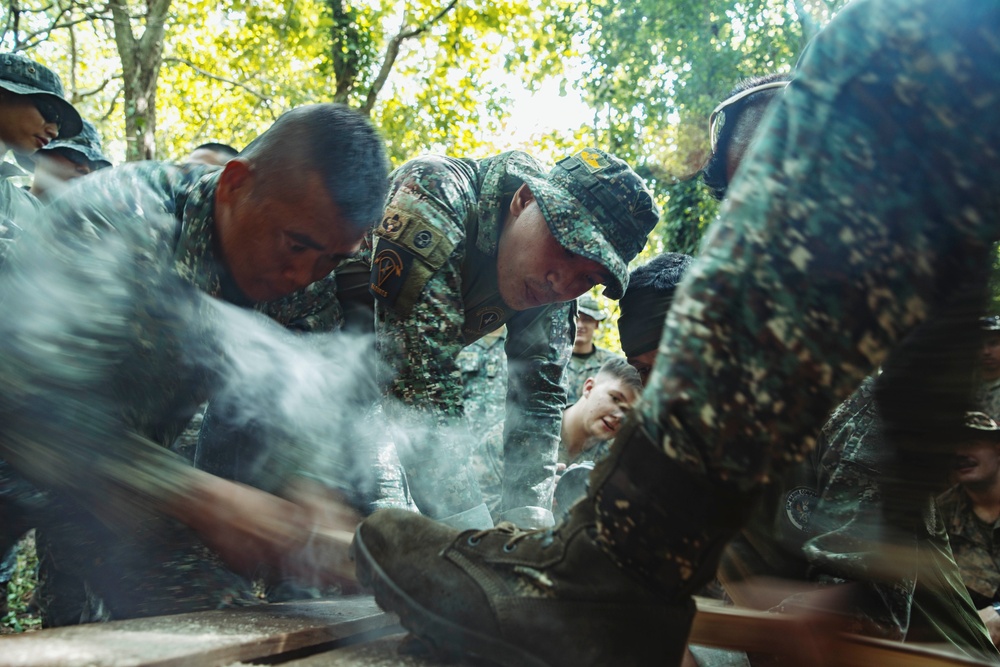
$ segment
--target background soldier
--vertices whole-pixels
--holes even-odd
[[[29,156],[54,141],[65,141],[81,131],[81,117],[66,99],[61,81],[55,73],[42,65],[17,54],[0,54],[0,159],[10,150],[19,159]],[[18,478],[0,461],[0,553],[0,614],[7,609],[6,593],[16,557],[16,541],[36,524],[32,513],[43,497],[33,488]],[[38,200],[9,181],[10,171],[3,170],[0,174],[0,265],[23,228],[33,222],[40,207]],[[10,165],[14,172],[21,171]]]
[[[101,140],[96,128],[88,120],[82,120],[82,131],[75,136],[67,139],[58,138],[45,146],[32,156],[18,156],[18,163],[35,173],[29,192],[43,203],[49,202],[63,190],[68,182],[89,174],[95,171],[113,166],[110,161],[102,152]]]
[[[593,296],[586,294],[577,299],[577,314],[575,320],[576,330],[572,354],[563,376],[563,386],[567,394],[567,405],[572,405],[578,400],[583,390],[582,385],[587,378],[596,375],[605,362],[619,356],[594,344],[593,339],[602,322],[608,317],[608,313]]]
[[[11,150],[18,156],[29,156],[56,139],[67,139],[78,134],[82,128],[82,120],[73,106],[66,100],[62,84],[58,76],[47,68],[18,54],[0,54],[0,158]],[[31,220],[37,212],[38,202],[8,180],[9,174],[1,174],[0,179],[0,263],[9,246],[18,234],[25,220]]]
[[[966,417],[966,431],[957,444],[953,476],[957,484],[937,498],[937,506],[946,527],[952,549],[966,587],[995,644],[1000,640],[1000,549],[996,534],[1000,526],[1000,428],[992,418],[981,412],[969,412]]]
[[[593,468],[593,463],[607,455],[608,444],[621,427],[625,417],[641,392],[641,382],[636,371],[621,358],[611,358],[595,375],[584,380],[584,391],[579,400],[564,410],[561,419],[557,472],[560,473],[555,493],[560,499],[560,506],[564,512],[573,501],[582,496],[586,476],[577,473],[578,480],[563,485],[565,478],[563,471],[575,464],[590,463],[588,470]],[[482,439],[474,454],[474,465],[484,499],[491,511],[495,513],[501,497],[504,463],[503,454],[503,423],[497,423]]]
[[[644,182],[622,161],[596,149],[587,149],[559,162],[548,174],[527,153],[511,152],[478,161],[426,156],[409,162],[392,174],[388,203],[376,236],[370,288],[376,299],[376,337],[381,366],[378,373],[385,391],[384,414],[399,430],[394,436],[413,497],[421,512],[457,527],[493,525],[471,467],[471,438],[464,425],[458,357],[464,346],[507,323],[508,388],[505,420],[505,475],[500,517],[523,526],[550,525],[553,477],[564,393],[559,384],[570,348],[571,300],[600,283],[616,298],[627,285],[627,263],[641,250],[659,215]]]

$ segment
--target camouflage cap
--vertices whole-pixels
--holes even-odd
[[[1000,331],[1000,316],[993,315],[980,318],[980,323],[982,331]]]
[[[608,314],[594,297],[588,294],[585,294],[577,299],[577,307],[578,311],[589,316],[595,320],[602,321],[607,318]]]
[[[562,160],[543,178],[535,174],[520,174],[533,193],[553,235],[563,248],[599,263],[610,272],[611,278],[604,293],[611,298],[620,298],[628,284],[628,264],[644,247],[648,235],[659,220],[659,211],[644,181],[623,161],[598,149],[588,148]]]
[[[65,98],[65,93],[59,77],[51,70],[19,54],[7,53],[0,55],[0,88],[22,95],[41,96],[57,108],[60,116],[60,128],[58,138],[62,139],[77,135],[82,129],[82,120],[78,112]]]
[[[1000,426],[989,416],[983,412],[973,411],[969,411],[965,413],[964,424],[964,435],[967,440],[994,440],[1000,442]]]
[[[51,142],[32,156],[16,155],[17,162],[26,169],[33,171],[36,159],[38,155],[58,149],[75,152],[83,156],[90,164],[92,171],[112,166],[111,161],[102,153],[100,136],[95,126],[86,120],[82,120],[82,131],[75,136],[67,139],[59,138]]]

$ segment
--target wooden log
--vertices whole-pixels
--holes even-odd
[[[698,609],[689,638],[689,643],[716,648],[795,657],[794,651],[801,648],[809,639],[807,627],[800,618],[790,614],[786,615],[725,606],[714,600],[696,598]],[[823,638],[822,658],[824,667],[966,667],[972,665],[991,664],[961,655],[948,648],[890,641],[843,633],[834,633]]]
[[[342,599],[276,604],[59,628],[0,638],[0,665],[15,667],[174,667],[212,667],[277,655],[339,641],[357,641],[367,633],[395,627],[399,630],[397,616],[380,611],[371,596],[354,596]]]

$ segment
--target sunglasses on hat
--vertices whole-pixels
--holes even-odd
[[[785,88],[789,82],[785,81],[774,81],[755,86],[735,94],[720,103],[712,112],[709,119],[710,148],[713,155],[716,153],[719,139],[726,120],[725,109],[733,104],[750,96],[758,92],[768,90]]]

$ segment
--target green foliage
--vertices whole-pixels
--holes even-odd
[[[663,226],[664,244],[663,251],[685,253],[693,256],[698,253],[700,242],[705,229],[717,214],[718,203],[697,179],[690,179],[668,185],[663,188],[667,194],[667,202],[664,212],[664,222]]]
[[[697,186],[687,182],[708,159],[707,120],[712,109],[741,78],[790,69],[819,25],[826,24],[845,0],[822,0],[790,3],[785,0],[637,0],[630,2],[599,0],[589,9],[589,25],[583,32],[589,46],[582,85],[601,120],[597,133],[600,145],[632,161],[651,176],[651,184],[667,202],[666,211],[671,220],[658,231],[681,236],[661,242],[665,248],[690,252],[697,248],[700,232],[714,216],[714,205],[707,195],[697,192]]]
[[[33,531],[19,542],[16,564],[12,578],[7,587],[6,594],[7,612],[0,620],[0,634],[18,633],[40,629],[41,620],[36,613],[29,612],[28,607],[36,582],[37,559]]]

